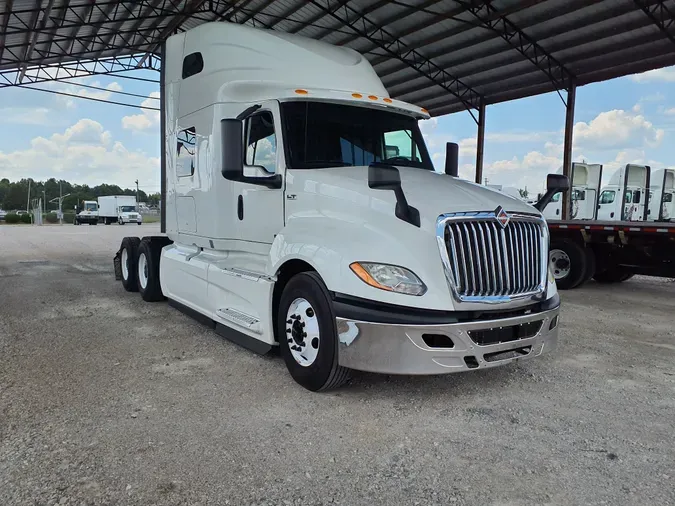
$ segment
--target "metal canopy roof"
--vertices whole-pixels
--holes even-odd
[[[90,0],[0,0],[0,87],[72,77],[77,75],[114,73],[132,68],[158,68],[161,42],[171,34],[210,21],[228,21],[295,33],[339,45],[346,45],[364,54],[371,62],[392,96],[427,108],[434,116],[546,92],[567,90],[572,87],[675,64],[675,0],[495,0],[487,3],[473,0],[233,0],[229,1],[187,0],[94,1]]]

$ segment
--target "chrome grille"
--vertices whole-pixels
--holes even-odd
[[[441,235],[447,254],[444,258],[446,265],[446,273],[450,279],[456,296],[463,300],[477,301],[481,298],[508,298],[527,295],[543,290],[546,277],[547,236],[544,223],[535,217],[521,215],[513,216],[508,224],[504,227],[496,220],[495,213],[475,213],[469,216],[443,217],[439,223],[443,228],[439,230],[439,240]]]

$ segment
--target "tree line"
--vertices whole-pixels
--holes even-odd
[[[99,196],[118,195],[137,195],[136,189],[123,189],[117,185],[103,184],[91,187],[87,185],[74,184],[64,180],[58,180],[51,178],[46,181],[36,181],[29,178],[14,182],[10,182],[7,178],[0,179],[0,208],[6,211],[19,210],[25,210],[30,199],[46,199],[46,211],[53,211],[58,210],[58,195],[70,195],[63,199],[63,212],[73,210],[75,206],[81,206],[83,200],[96,200]],[[149,194],[139,189],[138,196],[138,201],[147,203],[150,207],[159,205],[160,193]],[[57,198],[53,203],[49,201]]]

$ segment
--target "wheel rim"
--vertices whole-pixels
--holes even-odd
[[[296,362],[303,367],[309,367],[315,362],[320,346],[320,340],[319,323],[314,309],[310,303],[304,298],[297,298],[291,304],[287,312],[286,323],[286,337],[291,354]]]
[[[146,256],[144,253],[140,253],[138,261],[138,277],[141,288],[144,289],[147,287],[148,277],[148,265]]]
[[[129,258],[127,247],[122,250],[121,261],[121,263],[123,279],[128,280],[129,276],[128,262]]]
[[[559,280],[565,278],[570,274],[571,264],[569,256],[563,251],[558,249],[550,250],[550,254],[549,256],[550,260],[549,264],[555,280]]]

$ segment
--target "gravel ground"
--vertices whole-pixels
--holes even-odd
[[[113,281],[112,256],[124,234],[157,233],[158,226],[0,227],[0,505],[66,504],[193,505],[508,505],[675,504],[675,284],[659,279],[638,278],[610,287],[593,284],[565,294],[559,350],[555,354],[497,369],[437,377],[396,377],[358,373],[348,387],[326,394],[312,394],[293,383],[279,357],[259,357],[228,342],[163,303],[148,304]]]

